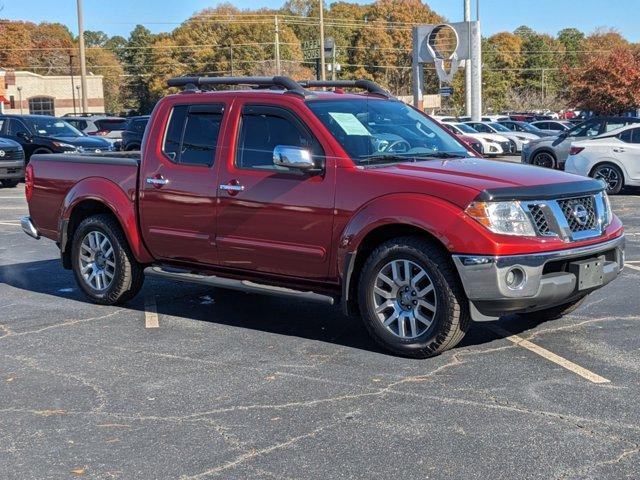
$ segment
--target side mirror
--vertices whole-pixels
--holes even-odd
[[[274,148],[273,155],[273,163],[278,166],[305,171],[310,171],[317,170],[317,166],[313,159],[311,151],[301,147],[293,146],[279,145]]]
[[[31,142],[32,140],[31,136],[28,133],[24,132],[17,132],[16,136],[19,138],[20,138],[27,142]]]

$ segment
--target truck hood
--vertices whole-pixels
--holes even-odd
[[[434,191],[426,183],[449,183],[451,188],[444,189],[452,195],[442,196],[445,200],[457,204],[463,208],[475,198],[481,194],[486,198],[488,192],[492,193],[501,190],[518,199],[518,192],[522,192],[522,198],[530,199],[532,193],[543,195],[547,186],[551,191],[559,184],[575,184],[579,191],[578,185],[584,185],[586,178],[556,170],[516,163],[502,162],[471,157],[466,158],[439,160],[429,160],[412,163],[401,163],[376,168],[376,170],[392,175],[399,175],[425,181],[425,188],[425,192]],[[460,190],[457,195],[454,191],[456,188]],[[596,183],[590,187],[596,190]]]
[[[93,150],[94,149],[105,149],[109,147],[111,143],[101,138],[95,138],[87,136],[77,137],[69,137],[57,136],[55,137],[47,137],[51,140],[67,143],[76,147],[82,147],[85,149]]]

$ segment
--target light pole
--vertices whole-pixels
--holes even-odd
[[[326,80],[325,63],[325,56],[324,33],[324,6],[323,4],[324,0],[319,0],[319,8],[320,6],[319,15],[319,19],[320,27],[319,31],[320,35],[320,60],[321,80]]]
[[[19,97],[20,111],[21,116],[23,114],[22,97],[22,87],[20,86],[17,87]]]
[[[78,31],[79,49],[79,55],[81,74],[82,96],[82,112],[87,114],[88,108],[88,96],[87,87],[86,70],[85,47],[84,36],[83,17],[82,0],[77,0]]]
[[[80,85],[76,85],[75,87],[76,89],[78,101],[78,103],[80,103],[81,96],[80,89],[81,88]],[[74,101],[74,112],[75,110],[75,99]],[[77,106],[80,107],[79,105]]]
[[[69,72],[71,80],[72,93],[73,105],[73,110],[75,116],[77,113],[76,108],[76,104],[75,89],[73,71],[72,62],[74,55],[70,53],[69,58]]]

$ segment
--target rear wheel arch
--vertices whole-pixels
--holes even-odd
[[[126,232],[114,211],[105,203],[95,199],[84,199],[73,205],[70,211],[69,217],[61,227],[60,238],[60,247],[62,255],[63,268],[70,269],[72,265],[71,260],[72,244],[75,232],[82,221],[91,216],[102,214],[109,215],[119,224],[121,229]]]

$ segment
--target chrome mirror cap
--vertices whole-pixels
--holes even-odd
[[[304,170],[311,170],[316,168],[311,151],[301,147],[293,146],[279,145],[274,148],[273,155],[273,161],[275,165],[283,167]]]

